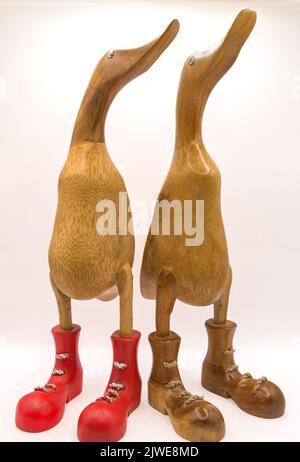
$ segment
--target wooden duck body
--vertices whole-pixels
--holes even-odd
[[[198,199],[204,200],[204,242],[199,246],[186,246],[186,240],[192,237],[184,232],[180,235],[160,236],[148,236],[144,254],[141,282],[142,292],[146,298],[156,298],[156,281],[161,269],[168,269],[176,279],[176,295],[179,300],[192,305],[203,306],[214,303],[220,296],[226,282],[229,267],[229,263],[225,233],[222,218],[220,204],[220,172],[208,155],[203,154],[202,165],[195,165],[199,158],[195,159],[195,152],[198,157],[199,146],[194,144],[189,149],[185,147],[175,151],[171,167],[159,196],[159,201],[166,199],[171,202],[179,199],[184,210],[184,200],[192,201],[193,209]],[[171,230],[173,227],[173,216],[171,222]]]
[[[89,299],[99,297],[105,292],[110,291],[112,297],[118,294],[115,285],[116,277],[122,266],[128,263],[132,266],[134,255],[134,236],[129,233],[125,235],[99,235],[97,231],[97,222],[99,215],[96,210],[97,204],[102,200],[114,201],[116,213],[116,223],[119,223],[119,192],[126,192],[125,182],[110,158],[105,143],[97,143],[85,141],[71,147],[68,157],[59,178],[59,197],[54,229],[49,251],[49,260],[52,278],[57,286],[65,295],[75,299]]]
[[[104,55],[96,67],[84,96],[75,124],[68,157],[60,175],[58,189],[58,204],[53,233],[49,251],[50,278],[54,289],[59,299],[64,296],[76,299],[86,299],[99,298],[107,301],[118,295],[120,288],[125,286],[125,282],[118,278],[123,269],[127,267],[127,281],[132,278],[131,271],[134,255],[134,239],[130,229],[120,235],[118,227],[119,219],[119,193],[126,193],[126,188],[122,177],[112,161],[106,148],[104,134],[105,119],[112,101],[121,88],[133,79],[144,72],[154,63],[175,37],[179,28],[178,20],[173,20],[162,35],[153,41],[137,49],[111,51]],[[97,230],[97,221],[100,217],[96,206],[101,200],[114,202],[115,210],[116,233],[100,235]],[[132,288],[128,291],[128,297],[132,297]],[[132,217],[128,212],[128,223]]]
[[[170,201],[179,200],[184,211],[184,201],[191,200],[195,211],[195,202],[200,199],[204,204],[204,239],[200,245],[185,245],[190,236],[184,232],[180,235],[174,235],[174,215],[171,215],[171,236],[153,235],[150,230],[145,248],[141,272],[141,293],[146,298],[155,299],[157,291],[157,280],[162,271],[170,272],[176,281],[176,298],[190,305],[204,306],[216,303],[220,298],[226,287],[231,274],[226,239],[221,211],[221,178],[219,170],[207,151],[202,138],[201,123],[203,114],[208,97],[214,86],[233,64],[241,48],[255,24],[255,13],[249,10],[243,10],[237,17],[225,38],[218,46],[201,53],[196,53],[188,58],[183,68],[178,92],[176,114],[176,143],[172,164],[158,198],[159,202],[164,199]]]

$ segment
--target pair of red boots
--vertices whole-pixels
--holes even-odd
[[[79,440],[83,442],[106,442],[117,441],[125,434],[127,423],[127,417],[139,406],[141,395],[141,380],[138,369],[137,358],[137,351],[140,335],[139,331],[134,331],[130,337],[121,337],[119,330],[112,334],[111,339],[113,347],[113,363],[111,375],[103,396],[86,407],[82,412],[79,418],[77,432]],[[64,330],[58,325],[52,329],[56,350],[56,358],[54,368],[48,383],[44,386],[35,388],[34,391],[22,397],[18,403],[16,411],[16,424],[19,429],[30,432],[39,432],[47,430],[53,427],[60,421],[64,414],[65,404],[77,396],[82,390],[82,383],[83,373],[78,352],[78,343],[81,327],[75,324],[71,331]]]

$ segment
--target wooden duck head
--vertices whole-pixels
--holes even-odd
[[[235,62],[241,49],[251,32],[256,22],[256,12],[246,9],[240,12],[235,19],[231,27],[223,40],[215,46],[201,52],[196,52],[189,56],[185,63],[182,71],[180,83],[178,91],[176,117],[177,124],[176,145],[180,147],[193,140],[202,142],[201,131],[201,122],[206,102],[209,95],[216,84]]]
[[[99,62],[95,69],[84,97],[75,123],[71,144],[72,146],[82,141],[100,142],[104,142],[104,125],[107,112],[114,98],[121,88],[138,76],[147,71],[174,39],[178,32],[179,28],[179,21],[173,20],[166,29],[163,34],[151,42],[143,46],[134,49],[124,50],[112,50],[106,53]]]

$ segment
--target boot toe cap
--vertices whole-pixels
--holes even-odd
[[[175,430],[179,435],[188,440],[194,442],[214,442],[219,441],[224,437],[225,431],[225,425],[223,416],[219,410],[213,405],[205,401],[196,402],[189,406],[185,407],[180,407],[174,412],[169,412]]]
[[[82,412],[79,418],[78,423],[77,433],[79,441],[84,442],[109,442],[118,441],[124,434],[126,430],[127,419],[127,415],[122,408],[118,408],[117,403],[109,403],[104,400],[99,400],[87,406]]]
[[[283,394],[279,387],[273,383],[267,380],[261,387],[257,395],[256,402],[253,407],[254,411],[252,414],[259,417],[266,418],[277,418],[283,415],[285,410],[285,399]]]
[[[41,432],[49,429],[56,425],[61,420],[64,409],[64,403],[56,396],[54,400],[54,392],[52,395],[38,392],[32,392],[22,397],[17,404],[15,420],[17,427],[23,431],[34,432]]]
[[[198,419],[195,421],[196,427],[199,431],[199,441],[203,440],[212,442],[219,441],[224,437],[225,431],[225,424],[223,416],[219,409],[213,405],[205,401],[202,406],[195,409],[195,414],[197,415]]]

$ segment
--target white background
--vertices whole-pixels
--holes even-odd
[[[58,322],[55,299],[48,278],[47,254],[57,202],[57,178],[67,155],[73,125],[85,89],[97,61],[111,48],[130,48],[142,45],[159,35],[174,17],[181,21],[181,29],[176,39],[149,71],[125,87],[114,101],[107,118],[106,137],[109,152],[124,178],[131,199],[156,199],[172,158],[174,141],[176,92],[183,62],[193,51],[204,49],[223,38],[240,8],[251,7],[258,12],[257,23],[233,67],[215,88],[207,104],[203,129],[207,148],[223,173],[222,207],[234,277],[230,301],[229,318],[239,323],[235,339],[236,359],[242,372],[250,371],[256,376],[266,375],[283,388],[287,401],[285,417],[271,421],[259,419],[243,413],[231,402],[205,391],[205,397],[219,407],[225,418],[227,429],[225,441],[254,441],[299,440],[299,359],[300,355],[299,276],[300,222],[299,210],[300,138],[300,1],[193,2],[142,1],[138,2],[49,2],[0,2],[0,86],[1,192],[0,201],[1,361],[0,440],[8,441],[75,441],[77,419],[83,407],[102,393],[110,372],[111,354],[109,335],[118,327],[118,299],[107,304],[97,301],[73,302],[73,319],[82,326],[81,354],[85,372],[85,386],[83,394],[68,405],[65,417],[59,425],[45,434],[25,434],[14,427],[14,409],[19,396],[46,381],[53,365],[53,348],[50,328]],[[147,336],[154,328],[154,302],[142,299],[139,289],[139,273],[145,237],[137,235],[135,261],[134,326],[142,332],[140,361],[144,385],[144,399],[140,408],[130,417],[125,441],[181,441],[166,418],[147,405],[146,385],[151,366],[151,356]],[[185,386],[194,393],[203,393],[200,383],[201,364],[206,350],[206,334],[203,322],[212,315],[212,307],[197,309],[177,301],[172,318],[172,329],[181,335],[180,368]]]

